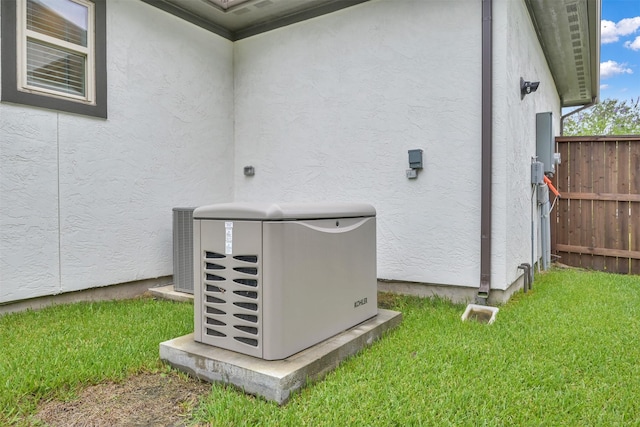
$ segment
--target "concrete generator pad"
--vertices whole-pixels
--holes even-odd
[[[197,378],[211,382],[219,382],[236,386],[246,393],[263,397],[268,400],[282,404],[286,403],[293,392],[305,386],[308,380],[318,380],[334,369],[345,359],[355,354],[381,337],[385,332],[398,326],[402,319],[402,313],[379,308],[378,315],[341,333],[283,360],[269,361],[196,342],[191,334],[160,343],[160,358],[175,368]]]

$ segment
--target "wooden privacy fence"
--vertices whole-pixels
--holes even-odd
[[[590,269],[617,273],[640,274],[640,136],[618,137],[560,137],[556,139],[562,162],[558,167],[553,181],[561,195],[555,206],[551,217],[552,253],[558,256],[561,263]]]

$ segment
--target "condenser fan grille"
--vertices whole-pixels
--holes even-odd
[[[194,208],[173,208],[173,280],[174,290],[194,294],[193,259],[193,212]]]

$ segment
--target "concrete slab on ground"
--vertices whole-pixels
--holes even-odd
[[[283,360],[269,361],[196,342],[191,334],[160,343],[160,358],[175,368],[197,378],[211,382],[219,382],[235,386],[247,393],[259,396],[279,404],[285,404],[292,394],[306,385],[308,381],[320,379],[346,359],[382,337],[384,333],[398,326],[402,320],[402,313],[379,308],[378,315],[341,333]]]
[[[188,293],[175,291],[173,285],[168,285],[166,286],[150,288],[148,290],[153,296],[157,298],[170,300],[184,302],[191,301],[192,303],[194,299],[194,295]]]

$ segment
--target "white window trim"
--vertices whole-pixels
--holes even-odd
[[[95,10],[93,2],[81,0],[68,0],[88,8],[87,47],[78,45],[27,29],[27,0],[17,0],[17,78],[18,90],[23,92],[43,95],[61,99],[71,100],[90,105],[96,105],[96,78],[95,55]],[[29,85],[27,81],[27,39],[33,39],[44,43],[85,57],[85,86],[86,90],[85,96],[80,96],[45,88]]]

